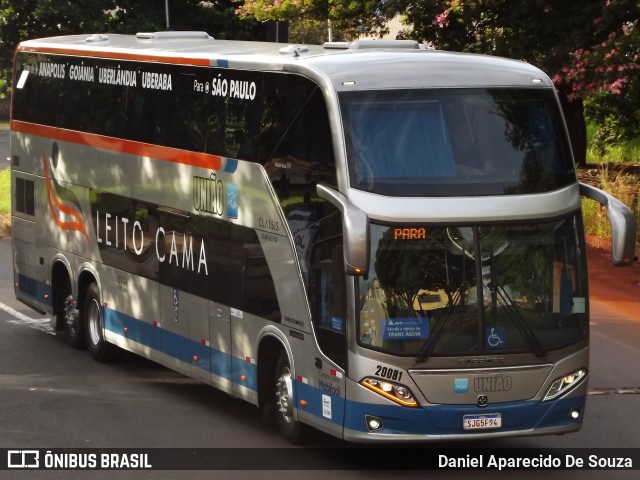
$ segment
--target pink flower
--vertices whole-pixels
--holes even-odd
[[[449,22],[448,18],[450,11],[451,13],[451,8],[448,8],[443,12],[435,17],[433,24],[438,26],[440,28],[445,28],[449,26]]]

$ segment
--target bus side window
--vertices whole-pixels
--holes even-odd
[[[254,243],[245,243],[243,246],[243,296],[245,300],[245,308],[247,311],[278,322],[280,318],[280,311],[272,276],[262,248],[259,242]]]
[[[262,82],[263,72],[232,70],[224,68],[214,68],[209,70],[206,84],[210,84],[212,89],[210,94],[205,93],[206,103],[206,114],[204,118],[205,149],[207,153],[243,160],[255,161],[257,156],[259,142],[261,114]],[[234,91],[230,91],[232,84]]]
[[[226,303],[232,307],[275,322],[281,322],[281,311],[275,287],[274,280],[258,236],[254,230],[246,227],[231,224],[229,251],[229,272],[227,280],[228,301]]]
[[[206,121],[207,96],[202,86],[200,91],[193,85],[205,85],[207,77],[202,69],[191,69],[187,70],[169,69],[174,83],[172,93],[166,96],[164,112],[165,124],[164,144],[171,147],[199,152],[204,151],[205,146],[206,130],[203,126]]]
[[[281,75],[276,78],[265,77],[265,104],[263,108],[263,129],[260,140],[260,159],[269,175],[275,190],[284,208],[287,215],[307,198],[313,202],[317,200],[315,186],[319,183],[337,185],[335,162],[326,102],[320,89],[309,80],[302,77],[293,76],[285,77]]]

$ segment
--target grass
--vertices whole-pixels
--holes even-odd
[[[635,218],[640,218],[640,180],[637,175],[634,175],[611,171],[605,167],[600,169],[599,176],[596,180],[597,186],[615,197],[629,207],[637,217]],[[587,233],[599,234],[603,232],[608,232],[608,226],[601,226],[602,222],[607,223],[605,210],[596,202],[591,200],[583,200],[583,212],[587,226]]]
[[[587,164],[606,163],[628,163],[636,165],[640,163],[640,139],[633,139],[633,140],[614,145],[607,146],[602,154],[597,153],[593,148],[588,148],[587,153]]]
[[[9,168],[0,171],[0,214],[5,215],[10,215],[11,207],[11,172]]]
[[[640,165],[640,138],[620,142],[606,147],[603,152],[597,152],[590,140],[593,134],[593,128],[589,126],[588,131],[589,146],[587,154],[587,163],[593,165],[599,165],[597,177],[593,178],[594,184],[618,199],[630,208],[636,217],[636,219],[640,219],[640,175],[625,173],[623,168],[608,168],[612,165],[626,164],[631,165]],[[606,217],[606,210],[593,200],[582,199],[583,215],[586,233],[601,237],[610,238],[611,234],[609,223]],[[640,251],[640,228],[637,230],[636,251]]]
[[[593,139],[596,127],[592,125],[588,125],[587,130],[587,142],[588,146],[586,159],[588,164],[616,163],[627,163],[635,165],[640,165],[640,138],[636,138],[619,142],[612,145],[608,145],[604,148],[604,152],[594,147]]]
[[[0,238],[5,238],[11,236],[11,170],[7,168],[0,172]]]

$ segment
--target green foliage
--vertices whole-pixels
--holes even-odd
[[[294,34],[299,27],[301,19],[312,24],[314,29],[319,32],[327,30],[320,27],[324,22],[331,21],[332,27],[338,38],[352,38],[362,33],[381,34],[388,32],[386,24],[398,11],[398,6],[404,2],[396,0],[245,0],[238,8],[237,13],[244,18],[251,17],[261,21],[271,20],[284,21],[290,21],[295,25]],[[328,40],[325,36],[322,41]]]
[[[224,39],[254,39],[260,30],[259,26],[255,20],[242,20],[235,14],[238,3],[234,0],[219,0],[213,1],[191,0],[172,0],[169,4],[169,30],[190,30],[205,31],[215,38]],[[118,7],[107,16],[108,30],[112,32],[133,34],[143,31],[159,31],[167,29],[167,17],[163,2],[156,0],[112,0]]]
[[[79,0],[72,2],[61,0],[0,0],[0,76],[2,80],[0,84],[0,95],[7,95],[10,82],[10,74],[14,51],[19,42],[30,38],[79,33],[91,31],[105,31],[106,9],[112,7],[113,2],[101,0]]]
[[[626,163],[636,165],[640,165],[640,135],[630,139],[624,139],[612,129],[610,136],[604,136],[608,130],[603,129],[601,124],[593,123],[588,123],[587,130],[588,143],[587,158],[587,164],[613,164]]]
[[[634,141],[640,137],[640,78],[630,83],[620,95],[602,92],[588,96],[585,101],[585,115],[594,126],[591,146],[598,156],[609,156],[609,151]]]
[[[622,172],[614,172],[605,167],[599,171],[599,175],[597,179],[598,186],[618,199],[630,208],[638,220],[640,217],[640,189],[637,175],[632,175]],[[606,216],[606,209],[593,200],[582,198],[582,207],[586,233],[610,239],[611,233],[609,222]],[[640,251],[640,230],[637,234],[636,251]]]
[[[0,172],[0,215],[10,215],[11,209],[11,170],[7,168]]]
[[[585,232],[590,235],[594,235],[600,237],[610,237],[610,226],[605,213],[602,209],[600,204],[593,200],[584,198],[582,200],[582,209],[585,226]]]
[[[319,20],[294,19],[289,21],[289,41],[293,43],[312,44],[320,45],[321,44],[328,40],[328,22]],[[333,40],[336,41],[337,39],[334,35]]]

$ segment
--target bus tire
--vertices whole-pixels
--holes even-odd
[[[91,283],[88,288],[85,296],[85,300],[82,313],[82,319],[84,324],[86,335],[86,344],[93,358],[99,362],[105,362],[110,360],[113,355],[113,345],[109,344],[104,338],[104,325],[101,304],[99,289],[95,283]]]
[[[64,292],[69,294],[65,299],[64,304],[64,329],[66,338],[69,345],[75,349],[81,349],[85,348],[86,344],[84,329],[84,323],[81,317],[77,314],[74,297],[71,296],[69,292]]]
[[[55,331],[66,331],[66,326],[67,315],[66,302],[67,298],[72,294],[71,283],[69,277],[65,277],[63,281],[62,291],[60,295],[56,296],[55,321]]]
[[[284,350],[280,355],[276,364],[275,377],[275,395],[276,399],[275,410],[276,420],[280,431],[283,437],[292,444],[299,444],[304,442],[307,436],[308,427],[295,419],[294,414],[294,406],[293,377],[288,358]]]

